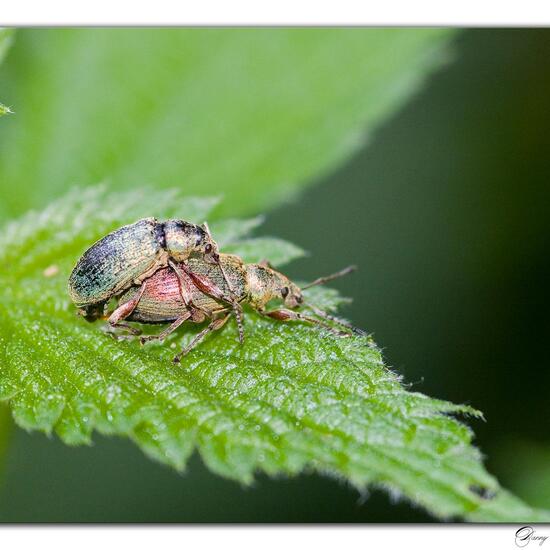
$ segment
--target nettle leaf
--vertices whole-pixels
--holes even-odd
[[[229,324],[186,357],[180,367],[170,362],[175,350],[189,340],[197,329],[185,327],[165,343],[140,347],[137,342],[115,341],[103,332],[100,323],[90,324],[77,317],[67,295],[66,282],[72,265],[88,245],[115,227],[149,214],[164,217],[178,215],[197,222],[208,219],[216,199],[181,199],[177,193],[137,191],[115,194],[98,188],[74,191],[40,213],[32,212],[5,227],[0,236],[0,399],[9,402],[16,423],[25,429],[56,433],[68,445],[90,444],[94,431],[131,438],[146,454],[181,471],[195,448],[213,472],[249,484],[257,473],[294,475],[306,469],[346,480],[363,492],[369,486],[384,488],[395,496],[402,495],[440,518],[459,517],[483,520],[532,521],[548,518],[499,488],[497,481],[484,470],[479,451],[471,445],[472,431],[450,414],[462,413],[476,417],[481,414],[470,407],[433,399],[404,388],[399,376],[386,367],[377,348],[367,336],[342,339],[299,323],[287,324],[266,320],[247,310],[245,346],[237,343],[235,324]],[[269,258],[275,250],[280,264],[296,255],[296,248],[280,241],[245,237],[260,220],[239,222],[234,220],[215,224],[217,238],[248,259]],[[315,288],[309,294],[310,299],[332,309],[343,301],[334,290]]]
[[[111,185],[119,189],[152,184],[166,188],[181,186],[185,193],[223,194],[231,199],[220,207],[231,215],[254,214],[289,198],[301,188],[345,160],[421,86],[430,72],[448,58],[447,49],[453,30],[442,29],[85,29],[22,29],[0,75],[3,102],[17,106],[17,116],[4,120],[0,130],[0,217],[21,214],[30,207],[42,206],[71,186],[93,184],[108,176]]]

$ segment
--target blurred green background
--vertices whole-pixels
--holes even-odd
[[[454,59],[430,77],[425,87],[374,136],[369,146],[291,203],[271,211],[259,234],[274,234],[295,242],[312,253],[288,267],[289,275],[306,280],[355,262],[361,272],[334,284],[355,301],[344,313],[356,324],[373,332],[388,361],[418,392],[460,403],[468,403],[484,411],[487,422],[472,421],[477,443],[487,457],[487,467],[503,484],[534,505],[550,507],[549,417],[546,392],[550,384],[548,338],[550,327],[547,312],[550,265],[550,194],[548,190],[550,171],[550,30],[465,30],[454,38]],[[28,434],[16,429],[8,451],[0,498],[0,521],[156,521],[337,522],[430,521],[429,515],[376,491],[364,496],[337,481],[311,476],[272,480],[260,475],[255,486],[246,489],[209,473],[196,457],[182,476],[145,458],[129,441],[96,437],[93,448],[69,448],[40,434]]]

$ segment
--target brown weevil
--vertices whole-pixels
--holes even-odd
[[[239,304],[247,304],[260,314],[282,321],[298,320],[317,325],[338,336],[349,336],[353,333],[364,335],[364,332],[330,315],[313,305],[305,302],[302,289],[327,282],[350,272],[355,268],[351,266],[333,275],[321,278],[301,288],[265,262],[246,264],[236,255],[219,254],[220,266],[209,263],[202,258],[188,258],[181,278],[170,268],[161,268],[139,286],[131,287],[119,297],[118,314],[108,319],[113,327],[120,326],[131,329],[123,320],[142,323],[172,323],[159,334],[141,336],[141,343],[155,339],[162,340],[185,322],[200,323],[210,319],[209,325],[196,335],[193,339],[173,360],[178,362],[208,334],[223,327],[235,309],[227,303],[233,299]],[[265,306],[273,299],[281,299],[285,307],[268,311]],[[182,283],[190,299],[191,306],[182,300],[180,289]],[[310,315],[293,310],[301,306],[307,306],[314,314]],[[326,321],[334,323],[341,328],[336,328]],[[134,336],[137,331],[132,329]]]
[[[207,224],[197,225],[181,220],[176,219],[160,222],[153,218],[144,218],[132,224],[124,226],[110,233],[88,248],[78,261],[69,278],[68,289],[71,299],[88,320],[95,320],[103,315],[104,307],[107,302],[131,286],[140,284],[160,268],[170,265],[177,277],[183,277],[184,262],[194,253],[200,256],[209,264],[219,264],[218,244],[212,239]],[[187,297],[182,296],[185,302]]]

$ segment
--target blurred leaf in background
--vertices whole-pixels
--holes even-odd
[[[12,42],[14,32],[12,29],[0,28],[0,64],[1,64],[6,54],[6,53]],[[0,102],[0,117],[11,112],[10,108]]]
[[[534,506],[547,506],[550,501],[550,445],[536,442],[510,438],[505,445],[495,453],[495,462],[499,472],[509,480],[510,488],[519,494]]]
[[[0,64],[4,60],[6,53],[12,42],[14,33],[14,30],[0,27]]]
[[[113,187],[130,188],[139,185],[180,188],[187,194],[225,194],[222,209],[231,215],[260,212],[291,196],[299,185],[308,184],[362,146],[373,130],[419,88],[429,71],[446,59],[450,30],[437,29],[22,29],[0,75],[0,91],[18,115],[3,122],[0,132],[0,217],[18,214],[33,206],[42,206],[69,186],[93,184],[106,179]]]

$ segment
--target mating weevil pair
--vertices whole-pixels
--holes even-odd
[[[216,263],[218,256],[217,246],[211,237],[206,224],[200,226],[180,220],[171,220],[160,222],[153,218],[146,218],[120,228],[110,233],[91,246],[79,259],[70,276],[68,284],[69,295],[84,317],[92,321],[102,316],[105,304],[111,299],[134,284],[138,285],[162,267],[169,265],[177,272],[176,262],[183,262],[194,253],[201,255],[207,262]]]
[[[132,337],[141,335],[141,330],[126,324],[132,322],[151,324],[170,323],[168,327],[158,334],[140,337],[142,343],[155,339],[163,339],[185,322],[199,323],[211,321],[174,359],[176,363],[209,333],[221,329],[233,313],[237,321],[240,341],[244,339],[242,304],[247,304],[261,314],[280,321],[299,320],[318,325],[338,336],[348,336],[352,333],[365,334],[361,330],[333,317],[312,304],[305,304],[301,289],[284,275],[271,267],[267,261],[247,265],[238,256],[219,253],[217,245],[211,236],[206,224],[200,226],[180,220],[157,221],[153,218],[147,218],[115,230],[90,247],[79,260],[69,278],[69,294],[86,319],[91,321],[105,317],[104,312],[107,304],[113,297],[118,299],[118,307],[107,317],[111,327],[125,329]],[[325,283],[352,271],[352,266],[330,276],[320,278],[303,288]],[[268,311],[266,305],[273,299],[281,299],[285,307]],[[304,304],[314,315],[293,311]],[[339,325],[338,329],[326,321]]]

